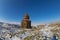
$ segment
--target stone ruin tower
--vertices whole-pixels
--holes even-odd
[[[21,28],[25,28],[24,29],[26,28],[28,29],[32,28],[31,25],[31,21],[29,20],[29,16],[26,12],[23,17],[23,20],[21,22]]]

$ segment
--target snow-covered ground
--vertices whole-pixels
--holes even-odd
[[[0,24],[0,39],[3,40],[27,40],[25,39],[30,40],[42,40],[46,39],[47,36],[48,40],[50,40],[50,39],[53,35],[54,33],[50,30],[55,29],[59,30],[58,29],[60,28],[54,28],[56,27],[52,28],[47,26],[49,25],[45,25],[44,29],[38,29],[38,26],[35,30],[34,28],[30,29],[24,29],[24,30],[17,27],[18,25],[16,27],[10,24],[7,24],[3,23],[5,24]],[[58,35],[60,33],[59,31]]]

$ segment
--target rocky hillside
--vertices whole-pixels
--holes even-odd
[[[52,39],[55,34],[56,38],[56,39],[60,40],[60,30],[59,32],[60,28],[60,24],[58,23],[52,23],[48,25],[49,24],[39,25],[35,27],[32,27],[32,29],[22,29],[18,28],[18,24],[17,26],[12,26],[12,24],[6,25],[8,24],[2,23],[0,23],[0,39],[3,40],[47,40],[45,39],[50,40]]]

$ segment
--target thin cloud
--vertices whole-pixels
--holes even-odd
[[[0,22],[8,23],[12,24],[16,24],[20,25],[20,23],[18,22],[10,21],[2,19],[0,19]]]

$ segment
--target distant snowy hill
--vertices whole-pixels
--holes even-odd
[[[3,27],[7,27],[5,28],[11,27],[15,27],[19,28],[20,26],[21,25],[13,24],[8,23],[0,22],[0,26]]]

